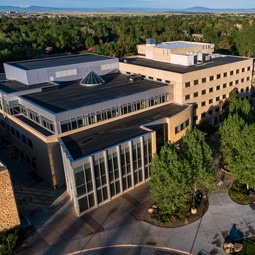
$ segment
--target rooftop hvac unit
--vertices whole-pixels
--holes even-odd
[[[211,56],[212,59],[219,58],[222,56],[218,53],[213,53]]]
[[[206,57],[205,55],[205,61],[210,61],[211,59],[211,55],[207,55]]]

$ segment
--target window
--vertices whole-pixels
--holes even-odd
[[[214,76],[210,76],[210,81],[213,81],[214,80]]]
[[[212,104],[213,103],[213,99],[210,99],[209,102],[209,104]]]
[[[194,104],[194,109],[197,109],[198,108],[198,104]]]
[[[185,100],[189,100],[190,99],[190,95],[186,95],[185,98]]]
[[[244,78],[242,78],[241,81],[242,84],[244,82]]]
[[[152,80],[153,80],[153,77],[149,76],[148,78]]]
[[[185,88],[191,87],[190,86],[190,82],[186,82],[185,84]]]
[[[250,79],[250,77],[246,77],[248,78],[245,80],[249,81]]]
[[[224,72],[223,76],[226,77],[227,77],[227,72]]]
[[[198,85],[198,80],[194,80],[194,85]]]
[[[197,97],[198,97],[198,92],[195,92],[194,94],[194,98]]]
[[[220,90],[220,86],[219,84],[216,88],[216,90]]]
[[[227,86],[227,84],[225,82],[223,85],[223,88],[226,88]]]
[[[206,94],[206,90],[202,90],[202,95],[205,95]]]
[[[235,73],[233,71],[230,71],[230,76],[231,76]]]
[[[197,115],[193,117],[193,121],[195,121],[199,118],[198,117]]]
[[[96,182],[97,192],[97,196],[98,202],[99,204],[104,201],[108,199],[107,182],[104,158],[101,158],[94,161],[94,169]]]
[[[221,97],[224,99],[226,99],[226,94],[225,94]]]
[[[11,125],[10,127],[12,135],[15,135],[15,130]]]
[[[16,135],[18,139],[21,139],[21,135],[19,131],[16,130]]]
[[[23,143],[27,144],[27,142],[26,135],[25,137],[22,133],[22,139]]]
[[[32,148],[33,148],[33,144],[31,139],[27,138],[27,142],[29,147]]]
[[[175,127],[175,134],[179,133],[180,132],[185,129],[185,128],[189,126],[189,119],[186,120],[186,121]]]
[[[251,66],[247,67],[247,71],[250,71],[251,67],[249,67]]]
[[[203,118],[207,115],[204,113],[203,113],[201,114],[201,118]]]
[[[210,94],[212,91],[213,93],[213,87],[212,87],[210,88],[209,89]]]
[[[205,83],[206,82],[206,78],[202,78],[202,83]]]
[[[244,91],[243,87],[241,90],[241,93],[245,92]]]
[[[216,101],[219,101],[220,99],[220,97],[216,97]]]
[[[70,69],[68,70],[59,71],[55,72],[56,79],[57,78],[66,77],[68,76],[77,75],[77,69]]]
[[[237,80],[236,79],[235,84],[239,84],[239,80]]]
[[[202,107],[206,105],[206,102],[204,100],[201,104]]]
[[[220,79],[221,78],[221,74],[217,74],[217,79]]]
[[[125,190],[131,187],[132,185],[132,180],[131,175],[132,175],[131,171],[130,160],[130,153],[129,148],[126,148],[121,150],[121,168],[122,174],[123,190]]]
[[[237,69],[236,72],[236,74],[239,74],[239,69]]]
[[[142,172],[143,171],[142,167],[141,148],[141,144],[139,143],[133,145],[132,156],[133,154],[133,161],[134,179],[134,184],[140,183],[143,179]]]
[[[242,72],[245,72],[245,68],[242,68]]]
[[[246,87],[246,91],[248,92],[249,91],[249,87]]]
[[[157,77],[157,81],[162,82],[162,79],[158,78]]]
[[[230,81],[229,86],[232,86],[233,84],[233,82],[231,82]]]
[[[145,179],[147,179],[150,175],[150,168],[152,157],[152,148],[151,139],[147,139],[149,140],[144,140],[144,157],[145,173]]]
[[[111,198],[119,193],[120,193],[120,181],[118,165],[117,153],[116,152],[112,154],[109,154],[108,157],[108,168],[109,174],[110,186]]]

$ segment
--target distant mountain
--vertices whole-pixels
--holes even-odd
[[[184,9],[184,11],[189,12],[200,12],[204,13],[221,12],[227,13],[230,12],[255,12],[255,8],[246,9],[242,8],[241,10],[241,8],[237,9],[231,8],[209,8],[198,6],[194,6],[196,7],[192,7],[190,8]]]
[[[237,9],[229,8],[225,9],[215,8],[215,9],[197,6],[189,8],[183,9],[151,8],[61,8],[53,7],[31,6],[0,6],[0,12],[8,11],[19,12],[62,12],[82,12],[80,11],[87,12],[160,12],[182,12],[187,13],[185,12],[200,13],[210,13],[219,12],[226,13],[233,12],[255,12],[255,8],[247,9]]]

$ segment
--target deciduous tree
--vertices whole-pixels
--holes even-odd
[[[187,196],[189,192],[187,182],[186,165],[182,161],[178,155],[177,156],[175,145],[166,143],[162,148],[159,155],[154,155],[152,164],[151,169],[151,178],[149,182],[152,196],[156,202],[158,207],[164,214],[175,215],[178,211],[182,204],[187,202]]]

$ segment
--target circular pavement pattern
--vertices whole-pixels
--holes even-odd
[[[104,247],[99,247],[87,249],[85,249],[81,251],[70,253],[67,255],[121,255],[172,255],[190,255],[190,253],[182,251],[164,247],[140,246],[142,245],[116,245],[112,246]]]

